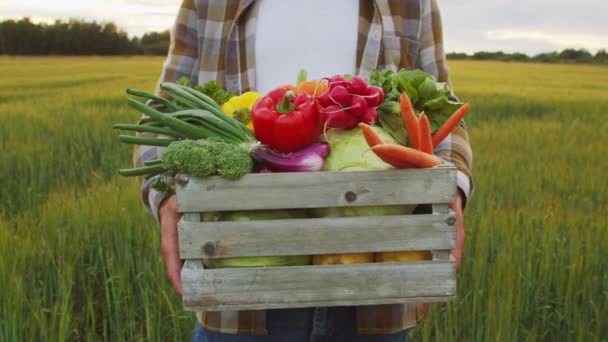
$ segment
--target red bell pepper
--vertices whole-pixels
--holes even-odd
[[[291,90],[283,88],[278,88],[271,91],[265,96],[259,99],[252,108],[251,116],[256,136],[260,142],[274,149],[284,153],[294,152],[308,145],[317,141],[322,131],[323,125],[317,101],[305,93],[297,95]]]

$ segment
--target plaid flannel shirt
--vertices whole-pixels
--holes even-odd
[[[195,84],[213,80],[238,94],[255,88],[255,54],[253,50],[258,3],[254,0],[183,0],[171,33],[171,43],[159,82],[172,82],[185,75]],[[449,72],[443,48],[441,19],[436,0],[360,0],[356,63],[358,75],[367,76],[371,68],[388,68],[393,70],[418,68],[432,74],[440,81],[449,83]],[[357,306],[357,328],[359,334],[388,334],[415,326],[424,313],[420,305],[410,304]],[[466,200],[472,191],[472,154],[465,126],[463,122],[435,149],[434,153],[457,167],[457,185]],[[266,335],[266,311],[205,312],[196,314],[200,322],[206,329],[216,332],[249,335]],[[142,182],[142,199],[147,210],[158,220],[158,208],[164,198],[162,194],[150,188],[154,178]],[[144,161],[159,158],[163,148],[142,146],[134,149],[134,164],[141,167]],[[156,93],[162,93],[157,86]]]

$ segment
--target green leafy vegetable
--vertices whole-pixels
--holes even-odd
[[[192,86],[190,81],[187,77],[183,76],[176,81],[177,84],[195,89],[197,91],[210,97],[215,102],[219,105],[221,105],[226,102],[232,97],[237,95],[235,93],[226,91],[226,89],[219,85],[213,80],[208,81],[202,86],[198,85]]]
[[[394,101],[386,101],[376,108],[379,121],[383,128],[401,145],[408,145],[408,136],[400,110],[400,106],[398,102]]]
[[[327,141],[330,146],[330,152],[325,160],[324,171],[356,171],[383,170],[392,169],[393,167],[383,161],[371,151],[360,129],[352,129],[348,130],[338,129],[329,129],[326,134]],[[386,143],[397,143],[386,131],[378,127],[373,127]]]
[[[430,74],[418,69],[414,70],[407,70],[403,69],[396,72],[387,69],[370,71],[370,84],[382,87],[385,93],[385,101],[398,101],[401,94],[405,92],[409,97],[415,110],[419,113],[424,111],[428,117],[430,122],[432,132],[435,132],[447,119],[454,111],[460,107],[463,103],[453,100],[450,88],[447,83],[439,82]],[[381,124],[386,128],[401,142],[401,137],[395,135],[395,126],[386,126],[382,121],[382,115],[379,113]]]

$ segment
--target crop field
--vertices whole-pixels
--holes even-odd
[[[164,59],[143,57],[99,58],[0,58],[0,329],[0,341],[128,340],[181,341],[191,338],[195,316],[182,310],[180,301],[166,280],[159,247],[159,232],[155,221],[144,212],[135,180],[117,176],[116,169],[131,166],[131,150],[118,142],[112,123],[137,121],[139,115],[125,106],[125,88],[130,87],[153,91]],[[409,335],[413,341],[608,341],[608,330],[608,96],[608,68],[595,66],[555,65],[455,61],[451,63],[453,85],[458,97],[473,104],[467,122],[474,153],[475,191],[465,210],[466,242],[463,267],[458,279],[458,301],[435,305],[427,320]]]

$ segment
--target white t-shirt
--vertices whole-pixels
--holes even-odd
[[[336,74],[355,74],[359,10],[359,0],[260,0],[258,17],[256,23],[255,55],[256,65],[256,81],[255,90],[264,93],[282,84],[295,84],[298,73],[302,68],[307,70],[309,80],[332,76]]]

